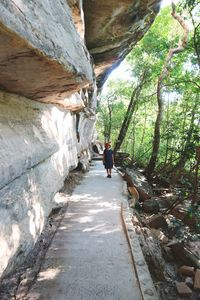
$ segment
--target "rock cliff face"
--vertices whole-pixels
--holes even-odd
[[[80,141],[77,140],[77,115],[61,108],[29,100],[29,99],[4,92],[0,92],[0,141],[1,145],[0,150],[0,226],[1,230],[0,235],[1,248],[0,255],[0,269],[4,270],[9,262],[9,269],[14,266],[13,260],[9,260],[14,256],[14,262],[18,263],[23,260],[26,255],[28,250],[33,246],[43,227],[45,220],[51,209],[57,205],[56,200],[56,192],[62,188],[63,182],[69,171],[77,166],[78,160],[78,156],[83,160],[83,155],[89,159],[88,149],[92,139],[93,132],[94,116],[88,116],[83,111],[78,126],[80,133]]]
[[[154,0],[133,1],[129,0],[117,1],[109,0],[105,1],[79,0],[29,0],[1,0],[0,5],[0,246],[0,274],[9,272],[18,264],[23,263],[24,258],[33,246],[39,235],[52,208],[56,206],[57,193],[62,187],[64,181],[70,170],[74,169],[80,161],[85,169],[91,156],[89,149],[93,136],[95,120],[96,98],[95,72],[98,77],[99,87],[103,83],[111,68],[115,67],[150,26],[156,14],[158,1]]]
[[[65,104],[63,99],[67,96],[92,82],[93,78],[93,71],[90,62],[90,57],[88,52],[74,25],[70,9],[65,0],[60,0],[56,1],[50,0],[45,0],[41,1],[4,1],[0,3],[1,15],[0,33],[1,38],[0,61],[1,66],[0,71],[0,84],[5,90],[19,94],[35,100],[51,103],[58,103]]]
[[[98,86],[100,89],[112,70],[118,66],[119,64],[130,51],[137,42],[149,28],[153,21],[159,9],[161,1],[155,0],[118,0],[120,1],[112,0],[104,0],[98,1],[84,0],[83,4],[85,13],[86,45],[94,60]]]

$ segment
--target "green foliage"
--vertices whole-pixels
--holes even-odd
[[[132,118],[132,122],[128,129],[126,138],[120,150],[129,152],[132,158],[144,166],[148,163],[151,153],[157,109],[156,90],[158,78],[161,73],[166,56],[170,48],[177,47],[180,36],[182,36],[182,29],[178,23],[172,18],[170,6],[161,11],[150,29],[139,43],[135,46],[126,59],[131,75],[130,80],[114,80],[109,82],[107,95],[101,96],[98,115],[97,128],[100,135],[103,138],[108,117],[108,109],[106,99],[112,95],[111,99],[112,107],[112,129],[111,138],[114,144],[117,137],[134,88],[140,82],[141,76],[146,69],[148,76],[148,80],[143,87],[137,107]],[[199,102],[200,96],[199,68],[197,60],[197,56],[194,47],[194,28],[189,9],[195,12],[195,17],[198,15],[195,9],[198,1],[191,0],[183,3],[178,10],[188,9],[186,16],[187,20],[190,24],[191,31],[186,49],[182,52],[174,56],[168,70],[170,75],[165,79],[162,91],[162,95],[165,105],[165,109],[161,129],[161,142],[157,166],[157,170],[162,170],[165,174],[169,174],[173,167],[185,156],[184,169],[187,173],[195,164],[195,150],[199,142],[200,108]],[[199,22],[195,19],[196,24]]]
[[[191,204],[188,208],[187,212],[187,216],[190,218],[195,218],[196,222],[196,229],[199,233],[200,231],[200,205],[195,203],[196,204]]]
[[[127,100],[125,96],[126,94],[126,87],[121,87],[123,86],[119,85],[119,90],[115,89],[113,93],[112,89],[109,94],[105,97],[101,97],[101,101],[97,109],[97,118],[96,127],[99,134],[99,138],[102,140],[105,140],[107,136],[110,119],[109,121],[109,107],[107,106],[110,106],[111,112],[111,136],[108,138],[111,140],[115,140],[117,134],[120,128],[126,109],[126,102],[130,95],[128,94]],[[120,96],[121,94],[122,92],[122,96]]]

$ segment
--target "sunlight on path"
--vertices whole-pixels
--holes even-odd
[[[47,253],[45,261],[36,283],[29,294],[25,299],[34,300],[42,299],[57,300],[140,300],[142,299],[135,274],[128,245],[126,239],[121,222],[120,213],[120,206],[122,198],[122,182],[118,174],[114,173],[112,179],[106,178],[106,174],[101,162],[95,162],[95,166],[86,175],[80,185],[76,187],[70,201],[68,210],[61,224]]]

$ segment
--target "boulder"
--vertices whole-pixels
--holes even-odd
[[[188,214],[188,211],[186,209],[179,205],[179,206],[174,207],[170,212],[172,215],[181,220],[182,220],[182,222],[192,228],[195,228],[197,224],[198,221],[196,220],[194,216],[190,217]]]
[[[193,278],[191,277],[186,277],[185,280],[186,285],[190,288],[193,289],[194,283]]]
[[[131,195],[132,199],[130,200],[132,200],[130,205],[131,207],[135,207],[135,206],[139,199],[139,194],[136,188],[134,187],[128,187],[128,190]]]
[[[161,228],[165,229],[169,226],[168,225],[165,219],[162,215],[155,215],[153,216],[147,220],[147,225],[152,228],[158,229]]]
[[[198,291],[200,291],[200,269],[198,269],[195,271],[194,282],[194,289]]]
[[[143,174],[136,170],[131,169],[127,168],[124,177],[125,180],[127,180],[129,186],[134,186],[136,187],[140,197],[140,201],[144,201],[152,197],[153,196],[153,192],[151,186],[149,185],[147,180]]]
[[[156,238],[163,244],[167,244],[169,241],[169,240],[162,231],[161,231],[157,229],[151,229],[151,231]]]
[[[173,255],[177,261],[181,262],[183,264],[200,269],[200,261],[199,256],[192,252],[186,247],[185,246],[183,242],[175,242],[177,243],[168,244],[171,248]]]
[[[160,209],[159,206],[158,202],[154,199],[150,199],[145,201],[144,202],[142,206],[142,210],[147,213],[158,213]]]
[[[150,199],[154,199],[158,202],[160,209],[165,210],[169,209],[171,206],[173,202],[172,201],[172,200],[167,197],[163,196],[164,197],[153,197]]]
[[[178,271],[179,273],[185,276],[188,276],[193,277],[194,275],[194,267],[188,266],[181,266]]]
[[[147,228],[141,228],[143,229],[139,232],[138,230],[138,238],[139,238],[143,253],[149,269],[152,276],[158,280],[165,280],[165,276],[166,272],[165,267],[166,269],[166,264],[163,258],[162,254],[162,250],[160,244],[160,243],[152,234],[151,230]]]
[[[178,294],[182,297],[188,297],[188,298],[192,296],[192,290],[187,286],[185,282],[176,282],[176,286]]]

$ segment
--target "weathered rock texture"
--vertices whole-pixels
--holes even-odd
[[[68,0],[68,5],[70,6],[72,13],[73,20],[76,27],[77,31],[80,35],[83,39],[85,35],[85,28],[84,17],[84,13],[82,7],[82,0]]]
[[[42,231],[45,221],[51,210],[56,204],[56,193],[61,189],[70,169],[74,168],[79,164],[86,171],[91,154],[89,150],[93,135],[96,105],[96,88],[94,68],[99,79],[100,87],[111,69],[117,66],[149,27],[152,22],[158,9],[159,0],[122,0],[118,1],[110,0],[55,0],[1,0],[0,5],[0,178],[0,274],[8,272],[22,262]],[[90,53],[92,55],[96,66],[92,66]],[[87,43],[85,47],[85,38]]]
[[[76,115],[70,112],[54,106],[35,102],[22,97],[4,92],[0,92],[0,198],[0,242],[1,246],[0,257],[0,271],[5,269],[11,257],[15,256],[15,262],[22,261],[25,256],[36,240],[42,229],[46,218],[52,207],[57,206],[54,198],[56,194],[62,187],[69,170],[75,168],[78,162],[78,156],[83,157],[90,154],[87,151],[91,142],[93,133],[94,116],[86,117],[85,113],[81,113],[78,129],[80,134],[80,142],[78,142],[76,134]],[[13,259],[9,264],[9,270],[13,263]]]
[[[85,0],[83,1],[85,16],[86,38],[86,44],[94,60],[95,66],[95,71],[98,78],[98,85],[100,88],[107,78],[110,72],[119,65],[126,55],[130,52],[133,47],[149,28],[159,10],[160,2],[159,0],[122,0],[118,1],[114,0],[103,0],[99,1]]]
[[[2,88],[10,92],[14,92],[21,95],[44,102],[53,103],[59,103],[65,106],[65,102],[63,99],[71,93],[76,91],[92,82],[93,78],[93,71],[91,66],[89,53],[80,37],[72,20],[71,12],[66,0],[57,0],[29,1],[23,0],[19,1],[15,0],[4,0],[0,5],[0,84]]]

